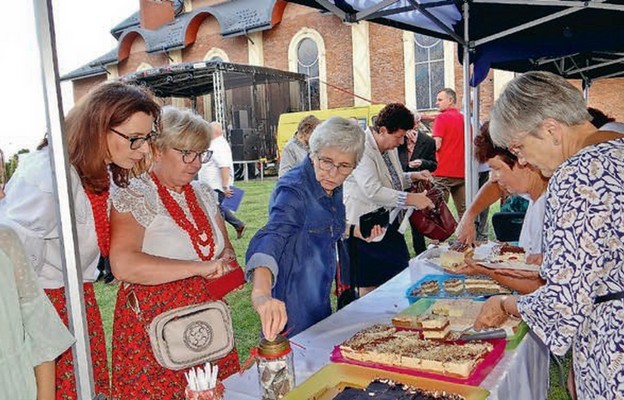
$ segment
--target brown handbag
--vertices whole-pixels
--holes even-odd
[[[414,210],[410,217],[410,223],[412,228],[429,238],[435,240],[443,241],[449,238],[455,231],[457,227],[457,222],[445,202],[442,190],[428,181],[418,181],[413,184],[409,191],[415,193],[419,193],[425,190],[427,191],[426,196],[435,204],[433,209]]]

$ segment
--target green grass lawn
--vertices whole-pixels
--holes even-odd
[[[269,196],[275,183],[275,179],[266,179],[262,181],[237,182],[237,186],[245,190],[245,196],[237,214],[239,218],[246,223],[247,229],[244,235],[240,240],[232,239],[239,262],[244,263],[246,249],[253,234],[266,223]],[[248,283],[243,289],[229,294],[226,298],[231,307],[233,320],[235,338],[241,361],[245,360],[249,353],[249,349],[257,344],[260,330],[260,322],[258,317],[251,305],[250,296],[251,287]],[[100,308],[107,337],[107,346],[110,362],[110,352],[112,332],[113,315],[116,297],[117,285],[108,285],[98,282],[96,286],[96,293]],[[563,400],[568,398],[565,389],[559,385],[557,368],[551,367],[550,374],[551,387],[549,393],[548,400]],[[236,234],[233,228],[228,225],[229,238],[236,238]],[[411,252],[411,236],[409,231],[406,238]],[[491,208],[491,213],[498,211],[498,206]],[[490,238],[494,237],[493,231],[490,224]]]

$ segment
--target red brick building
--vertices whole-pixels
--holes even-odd
[[[348,24],[331,14],[279,0],[139,0],[139,10],[110,31],[118,40],[118,46],[105,55],[64,77],[73,82],[75,100],[79,98],[94,85],[106,79],[113,79],[136,71],[170,64],[218,59],[229,62],[262,66],[308,74],[314,106],[321,109],[367,104],[366,98],[375,103],[400,102],[422,110],[434,108],[436,92],[443,87],[455,88],[461,100],[463,88],[461,67],[457,61],[456,44],[368,22]],[[619,119],[624,121],[624,78],[594,82],[589,93],[590,104]],[[492,70],[480,87],[481,119],[485,119],[493,101],[513,73]],[[208,115],[207,104],[198,98],[198,106]]]

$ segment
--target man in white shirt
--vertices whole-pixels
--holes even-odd
[[[232,153],[229,144],[223,134],[223,130],[221,124],[213,121],[210,125],[212,133],[212,138],[209,150],[212,150],[212,156],[209,162],[203,165],[198,174],[199,180],[208,184],[211,188],[217,192],[219,205],[221,213],[224,219],[235,228],[237,234],[237,238],[241,238],[246,228],[245,224],[230,210],[221,205],[225,197],[231,197],[233,193],[231,187],[234,181],[233,170],[233,162]]]

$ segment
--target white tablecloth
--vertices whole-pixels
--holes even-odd
[[[329,362],[329,356],[335,345],[341,343],[358,331],[374,323],[390,323],[393,315],[410,305],[403,294],[409,286],[427,274],[439,274],[443,271],[413,258],[410,263],[410,267],[374,291],[292,338],[293,341],[305,347],[305,351],[293,345],[296,381],[299,385]],[[480,385],[491,392],[490,399],[521,400],[537,400],[546,398],[549,373],[549,358],[547,350],[540,341],[529,333],[514,351],[506,351],[502,359]],[[224,381],[227,400],[248,399],[260,399],[256,366],[241,375],[234,375]]]

